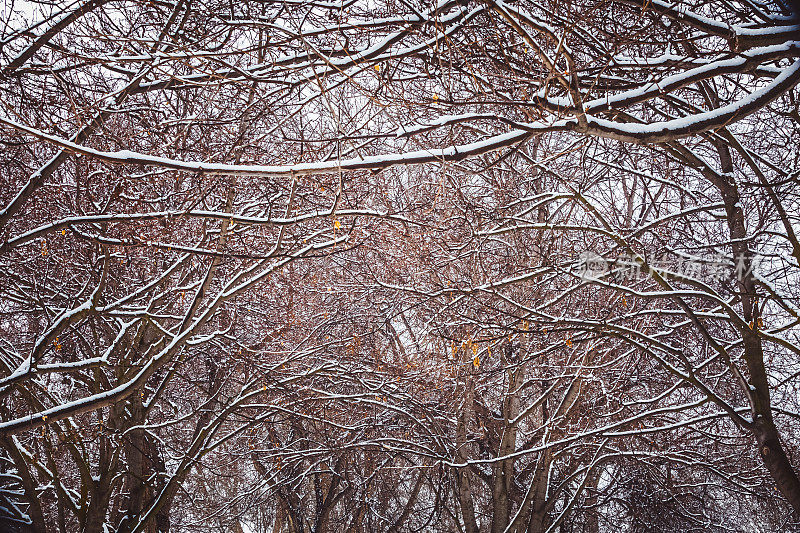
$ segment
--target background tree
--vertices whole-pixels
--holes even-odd
[[[7,4],[3,15],[1,90],[0,286],[3,340],[0,344],[0,504],[4,526],[37,531],[287,530],[292,531],[538,531],[786,529],[796,526],[800,504],[797,388],[798,144],[800,57],[797,16],[786,3],[603,0],[567,4],[535,1],[411,1],[90,2]]]

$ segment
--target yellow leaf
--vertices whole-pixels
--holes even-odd
[[[341,224],[339,220],[334,220],[334,227],[335,229],[339,229],[341,228]]]
[[[480,364],[480,361],[478,356],[476,355],[474,359],[473,360],[473,364],[476,369],[479,368]]]
[[[374,68],[376,71],[380,71],[381,69],[380,65],[376,64],[374,67]]]

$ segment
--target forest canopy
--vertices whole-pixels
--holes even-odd
[[[800,11],[789,0],[239,0],[5,0],[0,23],[0,530],[15,532],[452,532],[533,533],[800,531]]]

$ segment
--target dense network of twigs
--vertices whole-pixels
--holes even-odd
[[[415,532],[788,531],[800,525],[800,272],[800,20],[785,0],[317,0],[34,0],[5,0],[0,23],[0,529],[23,532]]]

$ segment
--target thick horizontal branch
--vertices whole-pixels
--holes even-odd
[[[90,156],[110,163],[148,165],[209,175],[230,175],[267,178],[273,178],[328,174],[334,174],[342,171],[363,170],[380,170],[401,165],[459,161],[520,143],[536,133],[569,129],[567,122],[558,122],[551,125],[545,124],[531,124],[528,128],[513,130],[507,133],[490,137],[482,141],[440,149],[435,149],[371,156],[355,159],[324,161],[291,165],[238,165],[178,160],[153,156],[126,150],[112,152],[96,150],[53,135],[48,134],[4,117],[0,117],[0,123],[75,153]]]

